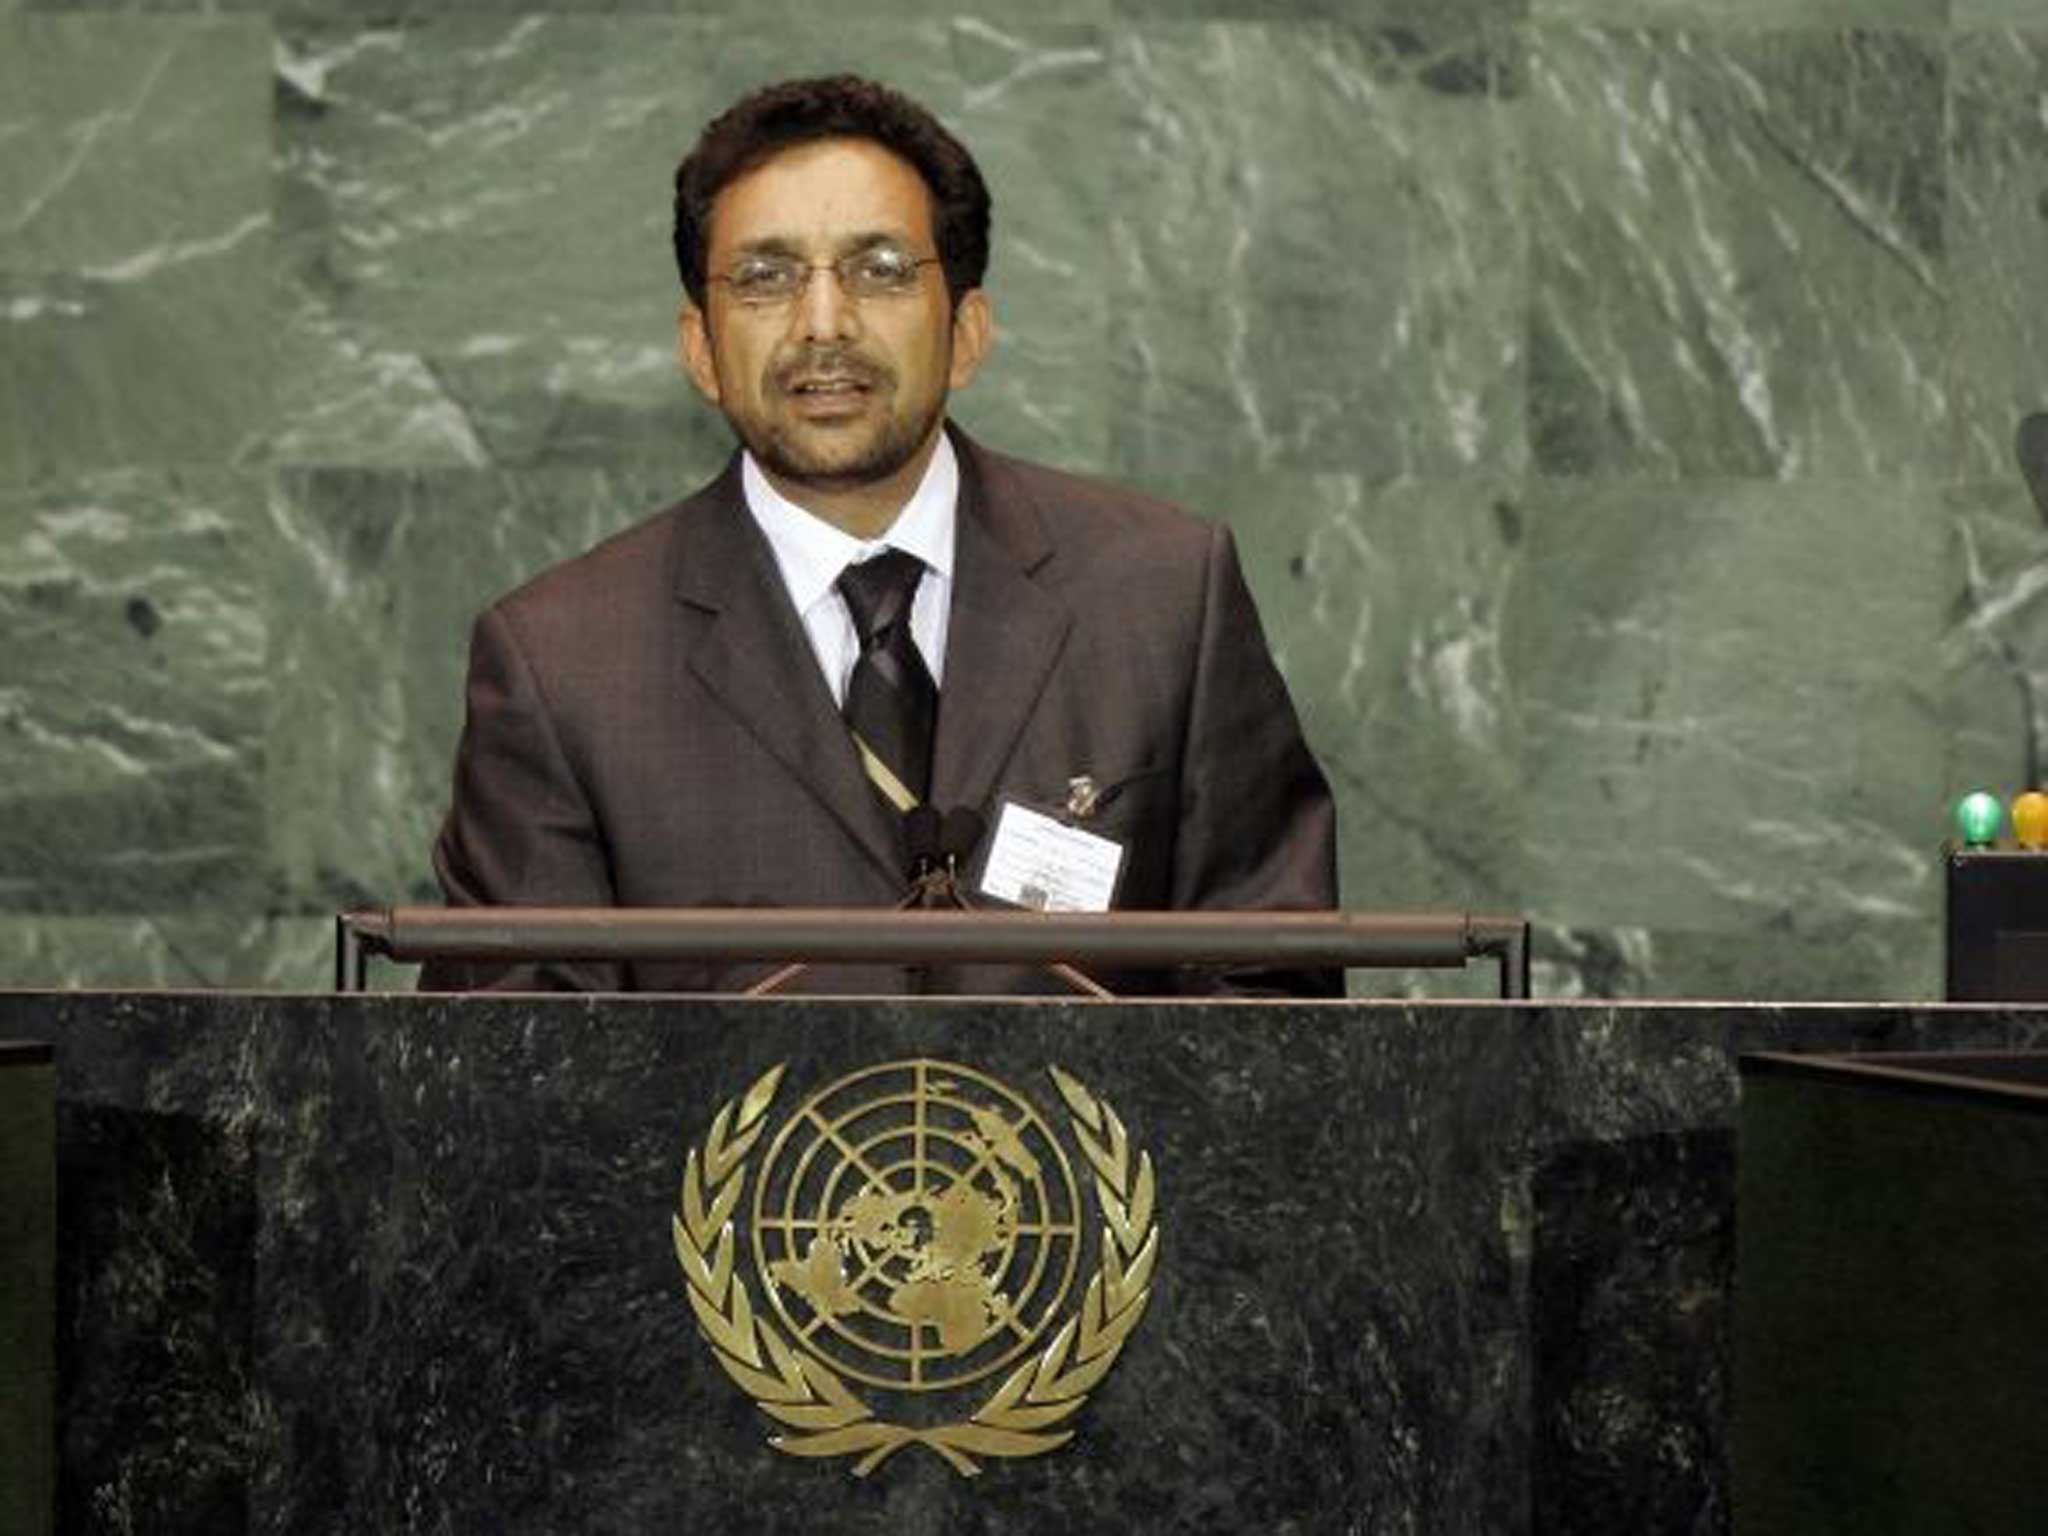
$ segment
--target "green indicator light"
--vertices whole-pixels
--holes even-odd
[[[1999,800],[1989,792],[1977,791],[1965,796],[1956,806],[1955,823],[1962,840],[1968,844],[1989,844],[1997,838],[2003,819],[2003,812]]]

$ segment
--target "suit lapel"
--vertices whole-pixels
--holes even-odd
[[[942,809],[984,806],[1047,682],[1072,622],[1066,608],[1029,577],[1053,552],[1032,503],[971,441],[954,431],[962,467],[953,598],[949,620],[933,774],[933,803]]]
[[[679,601],[703,619],[702,634],[687,650],[690,671],[832,815],[863,850],[893,877],[903,871],[899,838],[877,794],[866,779],[767,544],[745,509],[737,456],[724,474],[680,512],[677,525],[675,587]]]

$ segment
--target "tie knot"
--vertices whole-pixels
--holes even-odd
[[[890,549],[870,560],[847,566],[836,582],[847,604],[864,649],[872,646],[906,616],[926,566],[916,557],[898,549]]]

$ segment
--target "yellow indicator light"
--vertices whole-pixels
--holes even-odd
[[[2015,838],[2022,847],[2038,850],[2048,845],[2048,795],[2037,791],[2030,791],[2015,797],[2010,810],[2011,822]]]

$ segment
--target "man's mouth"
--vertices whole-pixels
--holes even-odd
[[[846,351],[821,349],[799,353],[784,360],[774,373],[775,384],[784,395],[822,405],[848,402],[879,391],[887,380],[887,372],[878,365]]]
[[[802,376],[792,381],[788,387],[790,393],[802,396],[852,395],[867,392],[871,387],[866,380],[851,376]]]
[[[851,424],[866,419],[881,382],[871,371],[843,365],[791,370],[780,382],[787,409],[797,418],[822,426]]]

